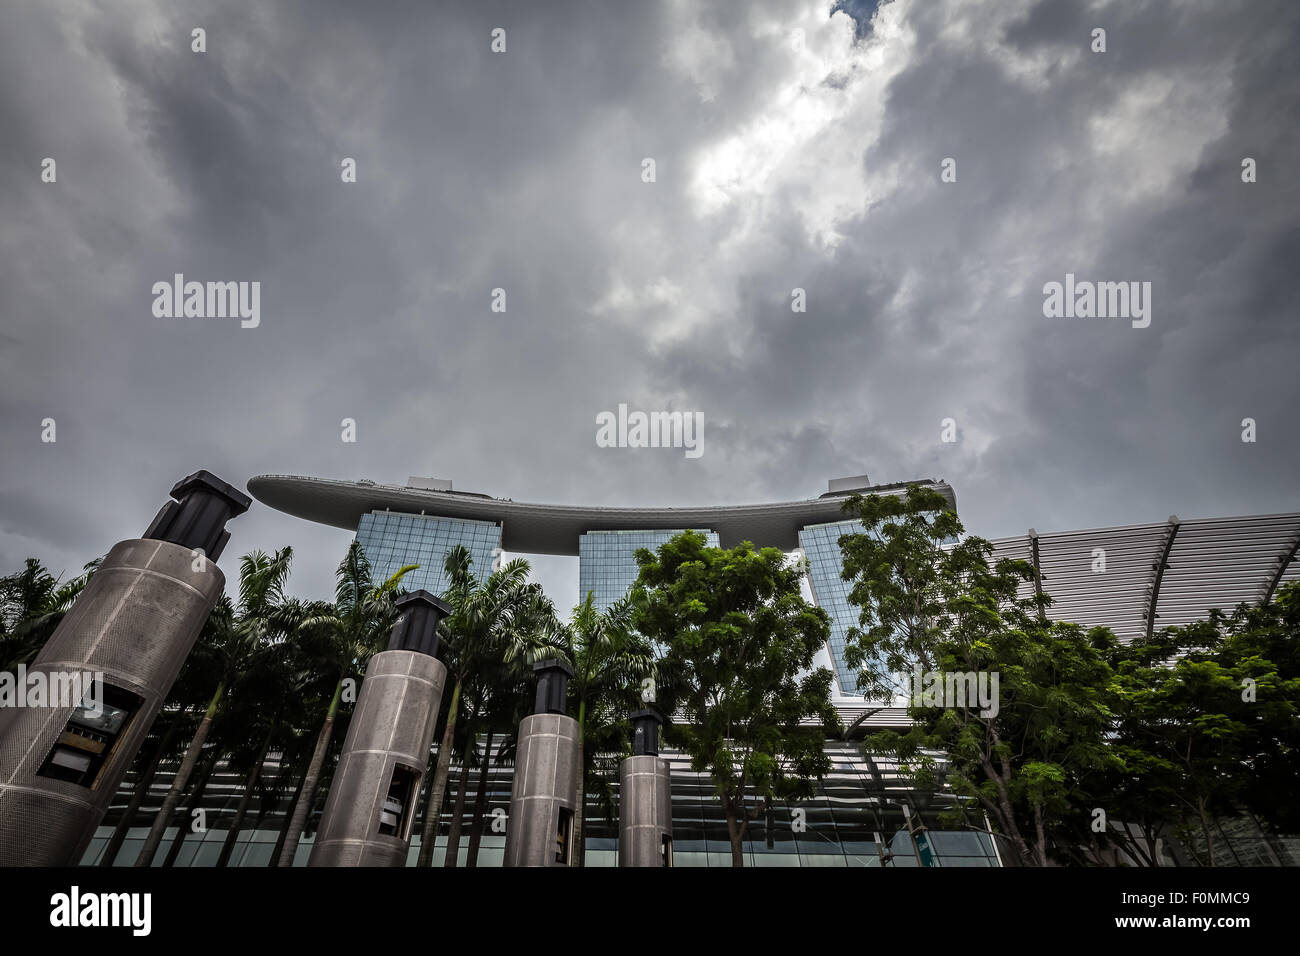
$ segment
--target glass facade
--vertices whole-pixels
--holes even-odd
[[[842,691],[847,695],[857,695],[857,672],[845,663],[844,653],[847,630],[858,622],[858,610],[847,601],[851,585],[841,578],[842,556],[838,541],[842,535],[862,532],[862,523],[855,520],[809,525],[799,531],[799,542],[809,563],[809,581],[815,603],[831,616],[830,654]]]
[[[878,759],[875,775],[867,765],[858,742],[826,741],[825,748],[833,766],[809,800],[774,804],[770,813],[749,822],[742,851],[745,867],[917,867],[901,804],[915,796],[893,772],[893,763]],[[671,765],[673,788],[673,842],[675,867],[732,867],[732,858],[726,819],[709,775],[692,771],[687,756],[668,749],[661,754]],[[933,864],[942,867],[994,867],[1000,865],[990,837],[979,832],[928,830],[935,853]],[[592,863],[593,851],[605,850],[613,866],[617,856],[617,833],[592,801],[588,807],[588,865],[602,865],[605,859]],[[928,825],[938,827],[938,816],[952,798],[941,794],[924,810],[912,810]],[[884,860],[874,838],[878,831],[883,838]]]
[[[589,591],[594,592],[594,607],[602,611],[625,596],[639,575],[634,553],[642,547],[654,551],[682,531],[680,530],[665,530],[591,531],[579,537],[579,601],[583,601]],[[694,529],[706,535],[708,547],[719,547],[718,534],[706,529]]]
[[[918,867],[902,806],[909,806],[913,819],[925,825],[935,867],[995,867],[1013,856],[999,837],[996,850],[980,814],[970,814],[971,829],[946,828],[942,816],[957,800],[951,793],[916,791],[891,757],[875,756],[868,763],[858,741],[827,740],[824,747],[833,765],[809,800],[774,805],[772,813],[750,821],[743,850],[745,866],[850,867]],[[725,818],[708,774],[693,772],[684,754],[666,748],[661,754],[672,766],[674,866],[732,866]],[[198,804],[205,810],[206,832],[180,834],[176,826],[169,827],[152,865],[215,866],[237,812],[243,790],[243,774],[230,771],[223,762],[202,787]],[[251,803],[235,841],[228,866],[270,866],[291,808],[296,774],[271,755],[264,766],[263,781],[276,785]],[[1247,815],[1218,822],[1218,866],[1300,865],[1300,837],[1278,837]],[[509,813],[514,768],[500,749],[498,735],[493,742],[494,758],[487,778],[478,866],[497,867],[503,864],[505,836],[500,827]],[[593,789],[588,794],[585,829],[587,867],[616,866],[618,857],[617,809],[610,818]],[[174,763],[158,772],[112,864],[132,867],[170,786]],[[98,865],[140,778],[135,771],[129,773],[80,863],[84,866]],[[459,761],[453,760],[449,794],[444,802],[432,865],[442,866],[461,779]],[[458,862],[463,867],[474,822],[479,773],[471,772],[463,804]],[[322,787],[295,856],[295,866],[306,866],[326,794]],[[617,805],[619,757],[601,756],[596,763]],[[421,802],[407,864],[413,866],[418,855],[424,808]],[[1182,865],[1194,865],[1200,835],[1194,832]],[[1164,865],[1177,865],[1166,841]],[[880,832],[884,859],[874,839]]]
[[[464,544],[472,556],[474,574],[481,580],[491,572],[494,556],[500,550],[501,526],[491,522],[418,515],[383,511],[373,511],[362,516],[358,525],[357,536],[377,582],[382,582],[408,563],[420,566],[404,577],[402,587],[407,590],[423,589],[440,596],[447,587],[444,571],[445,555],[455,544]]]
[[[888,758],[877,758],[873,769],[864,759],[859,742],[827,741],[825,747],[833,766],[809,800],[774,805],[771,814],[750,821],[743,849],[745,866],[852,867],[918,866],[901,807],[906,801],[925,825],[934,851],[933,866],[991,867],[1000,865],[990,837],[980,832],[941,829],[939,814],[951,805],[951,794],[934,795],[918,808],[916,795]],[[669,749],[660,754],[670,762],[672,777],[674,867],[732,867],[726,820],[708,774],[693,772],[686,755]],[[170,854],[176,866],[215,866],[242,794],[242,777],[221,767],[209,780],[200,797],[207,823],[207,832],[181,835],[175,826],[168,829],[153,864],[160,867]],[[287,787],[270,800],[255,801],[234,844],[229,866],[269,866],[292,804],[293,787]],[[478,867],[499,867],[503,864],[505,836],[497,822],[508,818],[514,769],[499,749],[499,735],[493,742],[494,759],[487,778]],[[598,801],[594,787],[588,794],[585,826],[586,866],[618,866],[618,756],[600,757],[597,771],[608,780],[615,803],[612,818]],[[170,784],[170,773],[158,773],[133,823],[113,865],[132,866]],[[96,866],[122,814],[137,777],[131,774],[80,863]],[[448,797],[444,802],[432,864],[442,866],[461,779],[458,761],[454,760]],[[462,811],[458,864],[464,867],[474,818],[480,774],[470,773]],[[295,856],[296,866],[304,866],[312,848],[324,798],[320,793]],[[423,816],[416,821],[407,865],[416,864]],[[283,770],[273,755],[262,773],[274,781]],[[875,841],[877,831],[882,835],[884,860]]]
[[[842,535],[863,533],[862,521],[852,520],[809,525],[799,531],[799,543],[809,563],[809,582],[815,603],[831,616],[831,634],[828,647],[842,692],[850,696],[860,695],[856,670],[848,666],[844,658],[847,631],[858,623],[860,611],[848,601],[852,583],[842,579],[843,557],[838,541]],[[958,539],[948,538],[941,543],[947,549],[956,544]],[[901,705],[904,700],[900,697],[893,702]]]

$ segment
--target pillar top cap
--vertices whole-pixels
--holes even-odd
[[[422,604],[436,608],[442,617],[447,617],[452,613],[452,609],[446,601],[424,589],[402,593],[394,602],[397,609],[401,611],[413,605]]]
[[[570,664],[562,658],[555,657],[540,661],[533,665],[534,672],[541,673],[558,670],[563,672],[568,677],[574,677],[574,671]]]
[[[226,500],[230,507],[232,517],[246,512],[253,499],[228,483],[223,481],[207,470],[199,470],[177,482],[171,490],[170,496],[178,501],[183,500],[184,496],[192,491],[199,490],[220,496]]]
[[[646,718],[651,718],[662,725],[665,721],[664,715],[655,709],[647,707],[631,713],[630,719],[634,721]]]

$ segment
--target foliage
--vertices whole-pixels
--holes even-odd
[[[831,673],[825,668],[812,669],[814,656],[829,637],[827,612],[804,601],[799,590],[803,567],[792,566],[777,548],[754,549],[747,541],[732,549],[709,548],[703,535],[688,530],[661,546],[655,555],[644,549],[637,553],[639,576],[634,593],[636,628],[663,647],[664,703],[667,711],[682,710],[685,721],[669,725],[666,738],[689,754],[694,769],[710,773],[728,823],[734,866],[742,866],[747,822],[763,814],[773,800],[803,800],[815,793],[815,782],[831,768],[822,746],[826,737],[839,731],[839,720],[830,700]]]
[[[0,578],[0,670],[13,672],[20,664],[30,664],[85,586],[102,559],[97,559],[85,565],[82,574],[63,582],[49,573],[37,558],[27,558],[22,570]]]
[[[1056,821],[1086,816],[1081,800],[1085,780],[1116,761],[1106,744],[1114,689],[1112,675],[1100,652],[1114,640],[1105,630],[1086,633],[1076,625],[1048,622],[1043,611],[1050,599],[1018,598],[1019,586],[1033,577],[1032,566],[1016,560],[990,561],[992,546],[981,537],[961,537],[964,528],[940,494],[913,486],[905,497],[853,496],[844,507],[863,521],[864,533],[842,536],[845,578],[854,581],[849,600],[860,606],[862,627],[850,631],[846,658],[863,669],[860,684],[880,694],[895,693],[899,674],[970,675],[998,694],[990,708],[968,697],[930,701],[907,695],[913,725],[906,733],[886,732],[868,737],[867,748],[896,755],[925,787],[945,783],[988,814],[1026,864],[1047,865]]]

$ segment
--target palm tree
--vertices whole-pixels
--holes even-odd
[[[175,865],[186,839],[191,833],[195,810],[201,807],[209,783],[215,771],[221,755],[214,747],[201,760],[196,778],[196,783],[180,816],[181,822],[164,858],[162,867],[170,868]]]
[[[494,760],[492,750],[494,733],[489,723],[487,736],[479,760],[479,776],[475,803],[466,858],[466,868],[476,868],[488,798],[487,788],[490,769]]]
[[[141,769],[131,797],[99,861],[99,866],[109,867],[113,865],[140,808],[151,792],[153,783],[161,769],[181,761],[213,694],[217,658],[211,633],[204,633],[199,639],[194,650],[187,658],[137,758]],[[209,617],[209,631],[215,625]]]
[[[577,704],[578,740],[579,808],[574,821],[574,866],[583,866],[585,859],[584,827],[586,800],[597,754],[623,749],[626,742],[625,726],[628,710],[635,706],[643,679],[654,675],[655,659],[652,643],[636,631],[632,624],[632,605],[625,597],[602,612],[595,608],[593,591],[573,611],[571,622],[557,629],[552,640],[573,667],[574,675],[568,684],[570,699]],[[605,799],[606,812],[612,819],[612,801]],[[608,787],[601,787],[608,799]]]
[[[112,867],[131,827],[139,808],[148,794],[160,766],[181,756],[180,742],[192,735],[197,726],[189,710],[190,701],[184,691],[178,692],[178,688],[185,683],[187,664],[172,691],[173,696],[163,710],[169,715],[164,729],[159,734],[161,719],[156,721],[138,759],[143,762],[142,770],[135,784],[132,795],[107,845],[101,854],[97,866]]]
[[[519,625],[499,655],[486,654],[472,676],[466,680],[464,698],[468,703],[468,712],[473,715],[462,752],[463,766],[444,864],[449,867],[457,866],[464,802],[467,796],[470,765],[478,765],[478,782],[465,865],[476,868],[487,800],[487,781],[493,759],[492,746],[496,733],[516,727],[522,716],[530,712],[535,690],[531,662],[550,655],[540,650],[545,635],[552,633],[557,623],[553,606],[539,587],[528,587],[522,609],[516,618]],[[480,749],[478,740],[480,732],[486,732],[486,740]]]
[[[506,753],[511,750],[514,733],[521,719],[530,712],[535,690],[535,684],[526,654],[509,661],[502,660],[491,676],[491,692],[484,722],[488,732],[479,766],[479,780],[465,864],[468,869],[476,867],[481,840],[486,821],[488,795],[487,786],[491,765],[502,760]],[[505,733],[494,755],[493,750],[494,732],[499,730]]]
[[[0,670],[13,672],[20,664],[29,664],[51,635],[101,562],[102,558],[86,564],[82,574],[63,583],[49,573],[37,558],[27,558],[22,570],[0,578]]]
[[[258,550],[241,558],[239,590],[240,605],[237,614],[227,596],[222,595],[206,623],[200,649],[210,655],[210,673],[217,681],[202,718],[136,861],[135,867],[150,867],[166,829],[183,794],[231,685],[243,678],[258,656],[277,656],[283,653],[281,636],[277,634],[274,623],[275,613],[284,598],[283,590],[292,557],[292,548],[286,547],[269,556]]]
[[[239,749],[232,753],[228,765],[228,769],[243,769],[242,791],[234,815],[215,865],[220,868],[228,866],[253,797],[258,788],[262,770],[275,735],[280,726],[278,721],[272,721],[260,739],[260,743],[253,745],[253,750],[247,754],[241,753]],[[246,744],[252,739],[245,737],[242,742]]]
[[[539,585],[528,581],[531,566],[523,559],[512,560],[480,582],[473,574],[471,553],[462,545],[455,545],[448,553],[443,566],[449,583],[443,596],[453,611],[443,623],[448,635],[443,656],[454,685],[446,723],[427,795],[418,865],[427,868],[431,861],[450,769],[463,689],[480,674],[485,674],[500,662],[524,659],[528,643],[555,614]]]
[[[315,742],[314,736],[299,734],[290,740],[281,754],[276,771],[270,778],[263,778],[264,790],[256,827],[267,817],[279,812],[283,804],[284,812],[279,823],[277,840],[265,865],[269,867],[276,867],[288,833],[293,811],[302,792],[305,781],[306,769],[309,764]]]
[[[261,783],[263,769],[269,753],[274,749],[284,752],[295,737],[295,729],[308,723],[306,686],[315,676],[303,667],[294,645],[285,641],[279,645],[284,653],[259,655],[232,696],[228,713],[219,728],[223,746],[229,755],[228,768],[244,774],[242,792],[216,864],[220,868],[228,865],[246,817]],[[278,635],[294,634],[300,619],[300,602],[288,601],[274,613],[273,622]],[[268,788],[260,787],[264,797]]]
[[[333,691],[317,734],[316,743],[288,824],[286,838],[277,860],[277,866],[291,866],[313,805],[331,740],[346,677],[364,667],[372,654],[381,648],[396,619],[394,599],[404,576],[419,565],[409,565],[400,569],[381,585],[374,585],[371,569],[359,542],[354,539],[337,571],[335,603],[315,602],[307,606],[295,632],[303,653],[314,661],[323,677],[333,681]]]
[[[462,832],[464,808],[469,785],[470,771],[478,753],[476,742],[478,734],[472,720],[469,725],[464,728],[465,736],[461,749],[461,768],[456,798],[452,814],[443,865],[450,868],[458,865],[459,844]],[[472,709],[470,714],[478,715]],[[485,754],[482,759],[486,762]]]

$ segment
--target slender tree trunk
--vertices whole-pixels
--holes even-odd
[[[1125,846],[1131,856],[1139,866],[1148,867],[1153,867],[1157,865],[1153,857],[1149,852],[1151,846],[1148,835],[1148,829],[1145,824],[1138,824],[1141,837],[1133,835],[1130,824],[1126,823],[1122,825],[1114,825],[1114,829],[1120,832],[1126,840]]]
[[[576,766],[577,782],[577,803],[574,814],[574,848],[571,865],[577,867],[585,867],[586,766],[585,759],[585,718],[586,702],[585,697],[580,699],[577,725],[577,762]]]
[[[218,686],[188,748],[134,866],[139,867],[150,867],[167,827],[184,791],[205,742],[226,687],[224,679]]]
[[[182,815],[177,833],[173,839],[163,863],[164,868],[173,868],[185,841],[191,833],[194,819],[194,810],[200,807],[208,784],[218,759],[214,753],[201,774]]]
[[[1215,854],[1215,844],[1213,834],[1209,824],[1205,808],[1205,799],[1197,797],[1197,810],[1203,833],[1207,842],[1208,867],[1216,867]]]
[[[187,710],[183,707],[172,720],[136,786],[127,807],[100,859],[99,866],[111,868],[124,841],[139,807],[149,792],[161,761],[178,729]]]
[[[1157,851],[1158,836],[1153,835],[1151,831],[1144,828],[1144,835],[1146,840],[1150,860],[1151,860],[1150,866],[1155,867],[1163,866],[1160,856]]]
[[[292,810],[301,796],[305,780],[305,774],[298,776],[296,766],[291,772],[298,777],[298,782],[285,813],[284,821],[281,825],[279,835],[270,858],[267,863],[266,867],[276,867],[292,821]]]
[[[444,863],[445,867],[457,867],[457,862],[462,825],[462,819],[466,792],[468,788],[469,774],[469,757],[468,752],[464,758],[462,769],[460,775],[456,802],[449,833],[448,842]],[[470,745],[467,741],[467,750]]]
[[[277,865],[281,867],[292,866],[305,826],[314,802],[321,772],[332,734],[343,682],[340,676],[324,721],[320,729],[311,761],[304,775],[302,790],[295,804]]]
[[[981,762],[986,775],[995,785],[997,797],[994,809],[1005,834],[1015,847],[1023,865],[1030,866],[1035,865],[1035,857],[1017,825],[1004,778],[997,772],[988,756],[984,755]],[[999,742],[995,734],[995,743]]]
[[[1041,806],[1035,804],[1033,808],[1033,815],[1035,827],[1036,841],[1035,852],[1039,866],[1046,867],[1049,863],[1047,856],[1047,841],[1045,833],[1045,823]]]
[[[423,784],[420,798],[423,809],[418,823],[420,838],[420,855],[424,853],[425,839],[425,833],[428,827],[430,811],[435,802],[433,795],[433,786],[436,775],[436,767],[438,759],[431,746],[430,755],[426,763],[426,768],[422,778]],[[423,856],[417,855],[417,866],[421,865],[419,861]],[[434,828],[435,838],[437,827],[435,822]],[[438,753],[442,752],[439,746]]]
[[[723,797],[724,809],[727,821],[733,868],[744,868],[744,821],[738,820],[736,807],[730,797]]]
[[[215,865],[219,867],[227,867],[236,842],[242,828],[243,821],[258,781],[275,731],[274,726],[267,734],[252,767],[246,775],[244,785],[244,791],[238,804],[235,816],[224,842],[221,852]]]
[[[436,768],[429,790],[425,811],[420,850],[417,860],[418,867],[430,867],[445,793],[449,777],[450,765],[462,680],[458,677],[454,687],[446,725],[438,753]]]
[[[466,868],[475,868],[484,824],[484,818],[487,806],[487,789],[491,759],[493,732],[489,729],[485,746],[483,759],[480,769],[477,794],[467,853]]]

